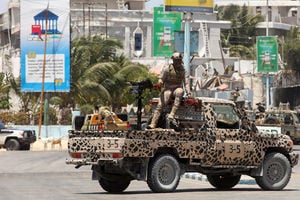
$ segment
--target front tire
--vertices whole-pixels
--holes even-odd
[[[255,179],[257,184],[264,190],[282,190],[288,183],[290,179],[292,170],[291,167],[290,163],[286,156],[280,153],[271,153],[266,156],[264,161],[263,164],[263,176],[256,177]]]
[[[129,185],[131,180],[120,177],[121,178],[117,181],[114,181],[102,178],[99,180],[98,181],[101,187],[106,191],[110,193],[120,193],[124,191]]]
[[[174,191],[177,187],[179,183],[180,179],[180,168],[179,164],[177,160],[174,156],[167,154],[163,154],[154,159],[149,165],[147,184],[152,191],[157,193],[170,192]]]
[[[18,140],[14,139],[9,139],[5,144],[5,146],[8,152],[9,151],[20,150],[20,144]]]
[[[207,179],[209,183],[217,189],[222,190],[230,189],[236,185],[237,185],[240,180],[241,176],[242,175],[207,175]]]

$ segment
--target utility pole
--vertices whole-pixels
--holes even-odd
[[[270,105],[269,100],[270,94],[269,90],[270,92],[269,87],[269,72],[267,72],[266,77],[266,109],[269,110],[269,103]],[[267,5],[266,3],[267,8],[266,21],[266,36],[269,36],[269,2],[268,0],[266,1]]]
[[[186,12],[188,13],[184,13],[185,30],[184,31],[184,64],[186,68],[188,75],[189,78],[190,76],[190,23],[192,20],[192,13],[190,12]]]

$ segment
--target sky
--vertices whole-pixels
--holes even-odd
[[[153,7],[162,5],[164,4],[164,0],[151,0],[145,3],[147,4],[145,6],[146,10],[152,10]],[[0,0],[0,14],[1,14],[6,11],[8,6],[8,1],[10,0]],[[231,0],[214,0],[215,3],[219,1],[233,1]]]
[[[0,0],[0,14],[1,14],[7,11],[8,7],[8,1],[10,0]]]
[[[146,1],[145,8],[147,10],[152,10],[153,7],[162,5],[164,4],[164,0],[151,0],[147,2]],[[216,3],[220,1],[227,1],[231,2],[234,0],[214,0],[214,3]]]

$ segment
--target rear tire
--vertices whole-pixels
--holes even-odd
[[[167,154],[163,154],[154,159],[149,165],[147,183],[149,187],[152,191],[157,193],[170,192],[174,191],[177,187],[179,183],[180,179],[180,168],[179,164],[177,160],[174,156]]]
[[[122,178],[124,177],[119,177],[121,178],[117,181],[114,181],[102,178],[99,180],[98,181],[101,187],[106,191],[110,193],[120,193],[124,191],[130,185],[130,180]]]
[[[26,151],[30,150],[30,144],[24,144],[21,149]]]
[[[18,140],[16,139],[9,139],[5,144],[5,146],[8,152],[9,151],[20,150],[20,144]]]
[[[277,118],[273,117],[268,117],[270,118],[265,119],[264,123],[267,124],[280,124],[280,122]]]
[[[263,163],[263,176],[256,177],[255,179],[257,184],[264,190],[282,190],[288,183],[290,179],[292,170],[291,167],[290,163],[286,156],[280,153],[271,153],[267,155],[266,156]]]
[[[230,189],[236,185],[237,185],[240,180],[241,176],[241,175],[207,175],[207,179],[209,183],[217,189],[222,190]]]

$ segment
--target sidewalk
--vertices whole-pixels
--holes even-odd
[[[47,138],[43,138],[41,139],[37,139],[37,141],[31,144],[30,150],[33,151],[38,151],[55,150],[67,150],[68,148],[68,139],[66,138],[59,139]]]

